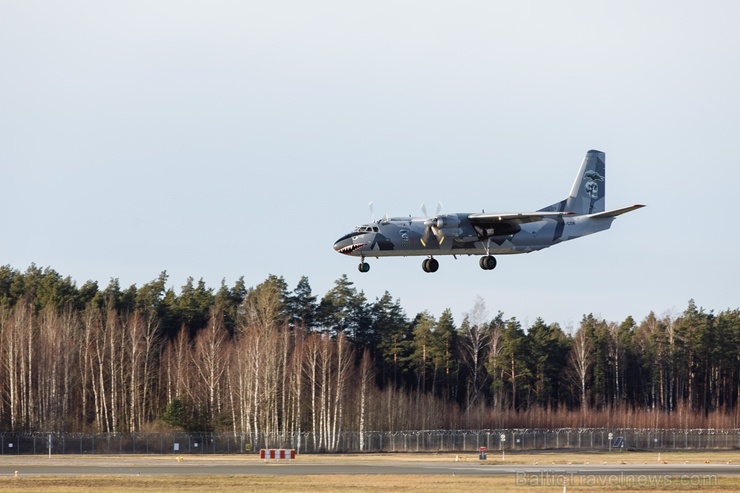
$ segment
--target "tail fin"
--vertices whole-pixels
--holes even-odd
[[[589,150],[586,154],[569,195],[566,199],[542,209],[537,212],[569,212],[575,214],[591,214],[605,211],[605,153],[595,150]]]

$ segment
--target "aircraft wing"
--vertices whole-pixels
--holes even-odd
[[[468,218],[473,225],[486,225],[498,223],[513,224],[520,224],[539,221],[548,218],[556,218],[573,214],[569,212],[529,212],[527,213],[491,213],[469,214]]]

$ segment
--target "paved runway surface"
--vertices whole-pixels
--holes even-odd
[[[0,476],[6,477],[15,475],[17,470],[19,476],[53,475],[58,476],[81,475],[145,476],[164,475],[305,475],[342,474],[449,475],[504,476],[539,479],[557,476],[587,475],[592,476],[625,476],[670,475],[674,477],[687,476],[740,476],[740,465],[732,464],[571,464],[524,465],[495,463],[486,461],[454,461],[454,457],[416,457],[412,459],[396,456],[301,456],[293,461],[262,461],[256,456],[185,456],[180,462],[174,456],[59,456],[50,458],[42,456],[14,456],[2,455],[0,459]]]

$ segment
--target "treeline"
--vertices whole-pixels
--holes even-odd
[[[102,289],[93,281],[80,286],[51,269],[33,265],[24,272],[0,266],[0,431],[133,432],[177,429],[245,432],[309,432],[325,450],[335,450],[340,432],[478,428],[612,426],[635,427],[738,427],[740,388],[740,311],[706,312],[691,301],[681,315],[611,322],[586,314],[573,334],[539,318],[528,329],[500,312],[490,317],[482,297],[473,301],[471,309],[458,324],[447,309],[438,316],[425,311],[410,318],[389,292],[371,302],[343,275],[322,298],[314,294],[305,276],[292,290],[281,277],[272,276],[251,288],[242,280],[214,289],[190,278],[179,292],[167,287],[167,273],[140,287],[122,288],[115,279]]]

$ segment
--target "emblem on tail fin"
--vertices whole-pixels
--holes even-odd
[[[568,197],[561,201],[541,209],[539,211],[560,212],[567,212],[575,214],[590,214],[605,211],[605,153],[595,150],[589,150],[584,158]]]
[[[585,186],[586,192],[595,200],[599,198],[598,194],[599,188],[597,181],[604,181],[604,177],[603,177],[594,171],[591,170],[586,172],[585,176],[588,180]]]
[[[593,209],[595,201],[599,199],[599,186],[598,181],[604,182],[606,179],[597,172],[593,170],[589,170],[583,175],[586,180],[585,189],[586,193],[590,196],[591,200],[589,208],[589,213],[594,213]]]

